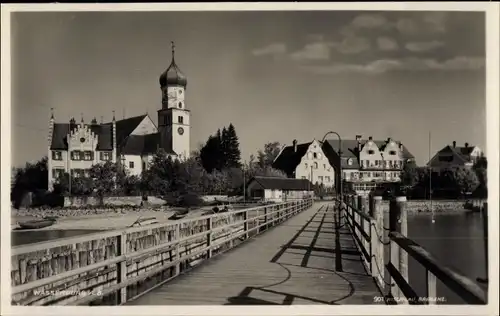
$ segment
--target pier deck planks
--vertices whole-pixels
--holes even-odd
[[[294,217],[267,232],[252,239],[232,250],[215,257],[160,287],[125,305],[290,305],[319,304],[375,304],[374,297],[381,295],[373,279],[366,271],[361,260],[360,254],[356,249],[353,237],[345,226],[340,229],[343,272],[335,272],[335,230],[333,204],[329,203],[315,203],[313,207]]]

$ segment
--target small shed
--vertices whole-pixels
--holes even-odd
[[[309,180],[305,179],[286,178],[274,177],[254,176],[248,183],[246,191],[248,196],[253,199],[258,199],[266,201],[282,202],[288,200],[301,199],[309,197],[313,197],[313,185]]]

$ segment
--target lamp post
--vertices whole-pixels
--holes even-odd
[[[334,134],[338,137],[339,141],[338,155],[339,157],[339,178],[338,176],[339,182],[338,186],[339,190],[339,208],[337,214],[336,226],[335,233],[335,248],[336,252],[335,257],[335,267],[336,271],[343,271],[342,260],[342,254],[340,248],[340,235],[341,219],[342,195],[342,161],[341,157],[342,151],[341,152],[342,145],[341,147],[342,141],[340,135],[336,132],[332,131],[328,131],[324,136],[321,142],[322,146],[326,138],[329,134]]]

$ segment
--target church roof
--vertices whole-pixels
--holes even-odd
[[[158,150],[160,142],[160,133],[153,133],[155,134],[139,135],[129,135],[125,140],[122,145],[121,149],[121,153],[128,155],[153,154]],[[172,149],[167,150],[167,154],[177,155]]]
[[[160,143],[159,133],[144,135],[130,135],[144,119],[147,115],[138,116],[116,121],[116,142],[117,146],[125,154],[137,155],[144,154],[155,153]],[[85,124],[98,138],[97,151],[109,151],[113,150],[113,122],[99,124]],[[78,124],[62,123],[54,123],[50,150],[68,150],[67,134],[78,128]],[[166,153],[175,154],[171,149]]]
[[[161,87],[168,85],[177,85],[181,86],[186,87],[187,83],[187,79],[185,75],[181,71],[177,65],[175,61],[175,47],[172,41],[172,58],[171,63],[167,70],[161,74],[159,81]]]

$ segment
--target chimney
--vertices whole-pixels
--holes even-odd
[[[91,122],[91,125],[97,125],[97,121],[95,117],[94,117]]]
[[[372,136],[369,136],[368,140],[371,141],[373,140]]]
[[[457,147],[456,146],[456,141],[453,141],[452,144],[453,144],[453,148]]]
[[[292,143],[293,143],[293,146],[294,152],[297,152],[297,141],[295,138]]]
[[[387,143],[389,143],[393,140],[391,139],[393,138],[389,137],[388,136]]]
[[[403,149],[403,145],[400,141],[399,143],[399,149],[402,150]]]
[[[362,135],[356,135],[355,140],[356,138],[357,143],[358,151],[361,151],[361,143]]]
[[[466,142],[465,144],[465,148],[468,148],[469,146],[470,145]]]

